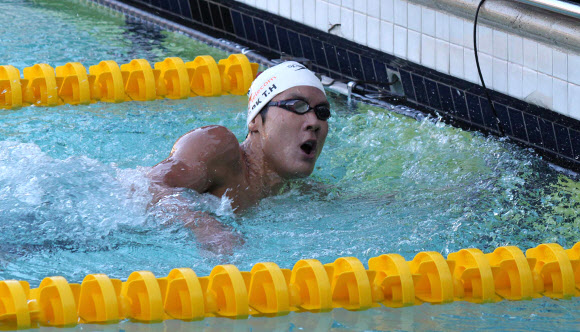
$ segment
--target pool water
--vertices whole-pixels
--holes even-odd
[[[225,252],[199,242],[191,231],[175,220],[169,201],[150,207],[151,196],[145,174],[153,165],[167,157],[175,140],[188,131],[204,125],[217,124],[230,128],[241,142],[245,136],[245,96],[232,96],[115,104],[98,103],[85,106],[33,107],[0,111],[0,279],[27,280],[35,288],[45,276],[62,275],[70,282],[79,282],[89,273],[102,273],[125,280],[132,271],[147,270],[164,277],[174,267],[191,267],[199,276],[208,275],[215,265],[230,263],[247,272],[258,262],[272,261],[286,269],[302,258],[315,258],[326,264],[344,256],[355,256],[365,263],[370,258],[385,253],[399,253],[409,261],[420,251],[438,251],[444,255],[470,246],[488,252],[499,246],[515,245],[524,250],[542,243],[555,242],[569,249],[579,238],[580,183],[570,175],[559,172],[533,153],[505,140],[453,128],[432,118],[417,121],[388,110],[360,103],[350,103],[343,97],[329,92],[333,112],[325,148],[310,179],[290,182],[278,195],[262,200],[260,204],[241,215],[235,215],[226,199],[183,191],[190,208],[210,212],[230,230],[240,242]],[[21,69],[44,61],[54,67],[75,60],[87,66],[111,59],[121,64],[142,57],[153,63],[175,55],[189,62],[199,55],[211,55],[220,60],[228,55],[181,35],[131,22],[102,8],[75,1],[9,1],[0,4],[1,10],[11,20],[0,20],[0,60]],[[250,329],[255,330],[437,330],[487,328],[539,330],[575,329],[580,322],[580,300],[558,301],[545,298],[539,300],[478,305],[462,302],[439,306],[425,305],[401,309],[380,308],[361,312],[338,310],[324,314],[295,313],[279,318],[252,318],[242,321],[210,318],[194,323],[167,322],[151,325],[128,323],[97,327],[102,330]]]

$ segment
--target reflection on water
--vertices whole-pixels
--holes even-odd
[[[310,331],[318,332],[335,331],[412,331],[416,330],[445,331],[499,330],[510,331],[529,330],[532,324],[534,331],[576,330],[579,300],[558,301],[543,298],[532,301],[511,302],[505,301],[494,304],[474,304],[466,302],[459,302],[443,305],[434,305],[424,304],[419,306],[403,308],[375,308],[364,311],[352,312],[339,308],[327,313],[293,313],[279,317],[251,317],[246,320],[234,320],[223,318],[206,318],[202,321],[192,322],[185,322],[174,320],[168,320],[161,323],[151,324],[135,323],[127,321],[111,325],[95,325],[87,324],[68,330],[75,331],[89,331],[164,332],[195,331],[211,332],[216,331]],[[40,328],[40,332],[51,331],[59,331],[63,329]]]

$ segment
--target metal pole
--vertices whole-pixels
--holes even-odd
[[[580,6],[576,4],[570,2],[559,0],[515,0],[517,1],[528,4],[532,6],[539,7],[550,11],[555,12],[576,18],[580,20]]]

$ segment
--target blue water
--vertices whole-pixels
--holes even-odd
[[[175,267],[192,267],[198,275],[208,275],[215,264],[230,263],[248,271],[257,262],[272,261],[287,269],[301,258],[317,258],[325,264],[343,256],[354,256],[364,261],[384,253],[399,253],[409,260],[420,251],[431,250],[446,254],[471,246],[488,252],[501,245],[516,245],[523,249],[553,241],[567,248],[579,240],[580,183],[576,179],[557,171],[532,152],[503,140],[453,128],[432,118],[419,121],[361,103],[351,105],[343,97],[329,93],[333,111],[327,143],[311,178],[290,183],[280,194],[266,199],[245,214],[236,217],[226,199],[183,191],[190,208],[208,211],[228,227],[241,243],[226,253],[218,253],[210,246],[200,244],[190,230],[175,222],[170,201],[148,208],[151,199],[145,175],[149,168],[166,157],[177,137],[201,125],[218,124],[229,127],[241,142],[245,137],[245,96],[109,104],[101,103],[86,106],[32,107],[0,111],[0,279],[27,280],[35,288],[45,276],[62,275],[72,282],[79,282],[89,273],[104,273],[125,280],[132,271],[149,270],[162,277]],[[221,59],[228,55],[179,35],[129,22],[100,8],[73,1],[10,1],[0,3],[0,10],[11,20],[0,20],[0,52],[3,64],[12,64],[20,69],[44,61],[54,66],[77,60],[87,66],[110,59],[124,64],[134,58],[144,58],[153,63],[174,55],[189,61],[205,53]],[[564,301],[540,300],[479,305],[462,302],[439,306],[426,305],[402,309],[381,308],[358,313],[337,310],[327,314],[294,314],[274,319],[254,318],[244,321],[213,319],[181,325],[176,322],[152,325],[124,323],[103,328],[115,330],[235,329],[246,330],[437,330],[486,328],[546,330],[556,327],[568,331],[579,325],[579,299]]]

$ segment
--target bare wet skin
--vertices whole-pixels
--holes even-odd
[[[209,193],[218,197],[226,196],[230,199],[233,210],[238,214],[257,204],[259,200],[278,192],[287,180],[308,177],[313,171],[316,161],[322,150],[328,131],[328,122],[319,119],[313,111],[302,114],[293,113],[278,107],[269,107],[266,117],[256,116],[249,124],[249,134],[244,142],[239,143],[231,131],[221,126],[208,126],[196,129],[182,136],[175,144],[169,157],[152,168],[149,174],[151,181],[150,190],[154,193],[153,205],[167,195],[173,195],[184,188],[192,189],[199,193]],[[201,243],[210,245],[218,251],[230,251],[235,244],[242,241],[208,213],[182,208],[178,219],[193,230]],[[329,105],[323,92],[316,88],[308,86],[298,86],[287,90],[276,96],[273,101],[293,99],[305,100],[310,106]]]

